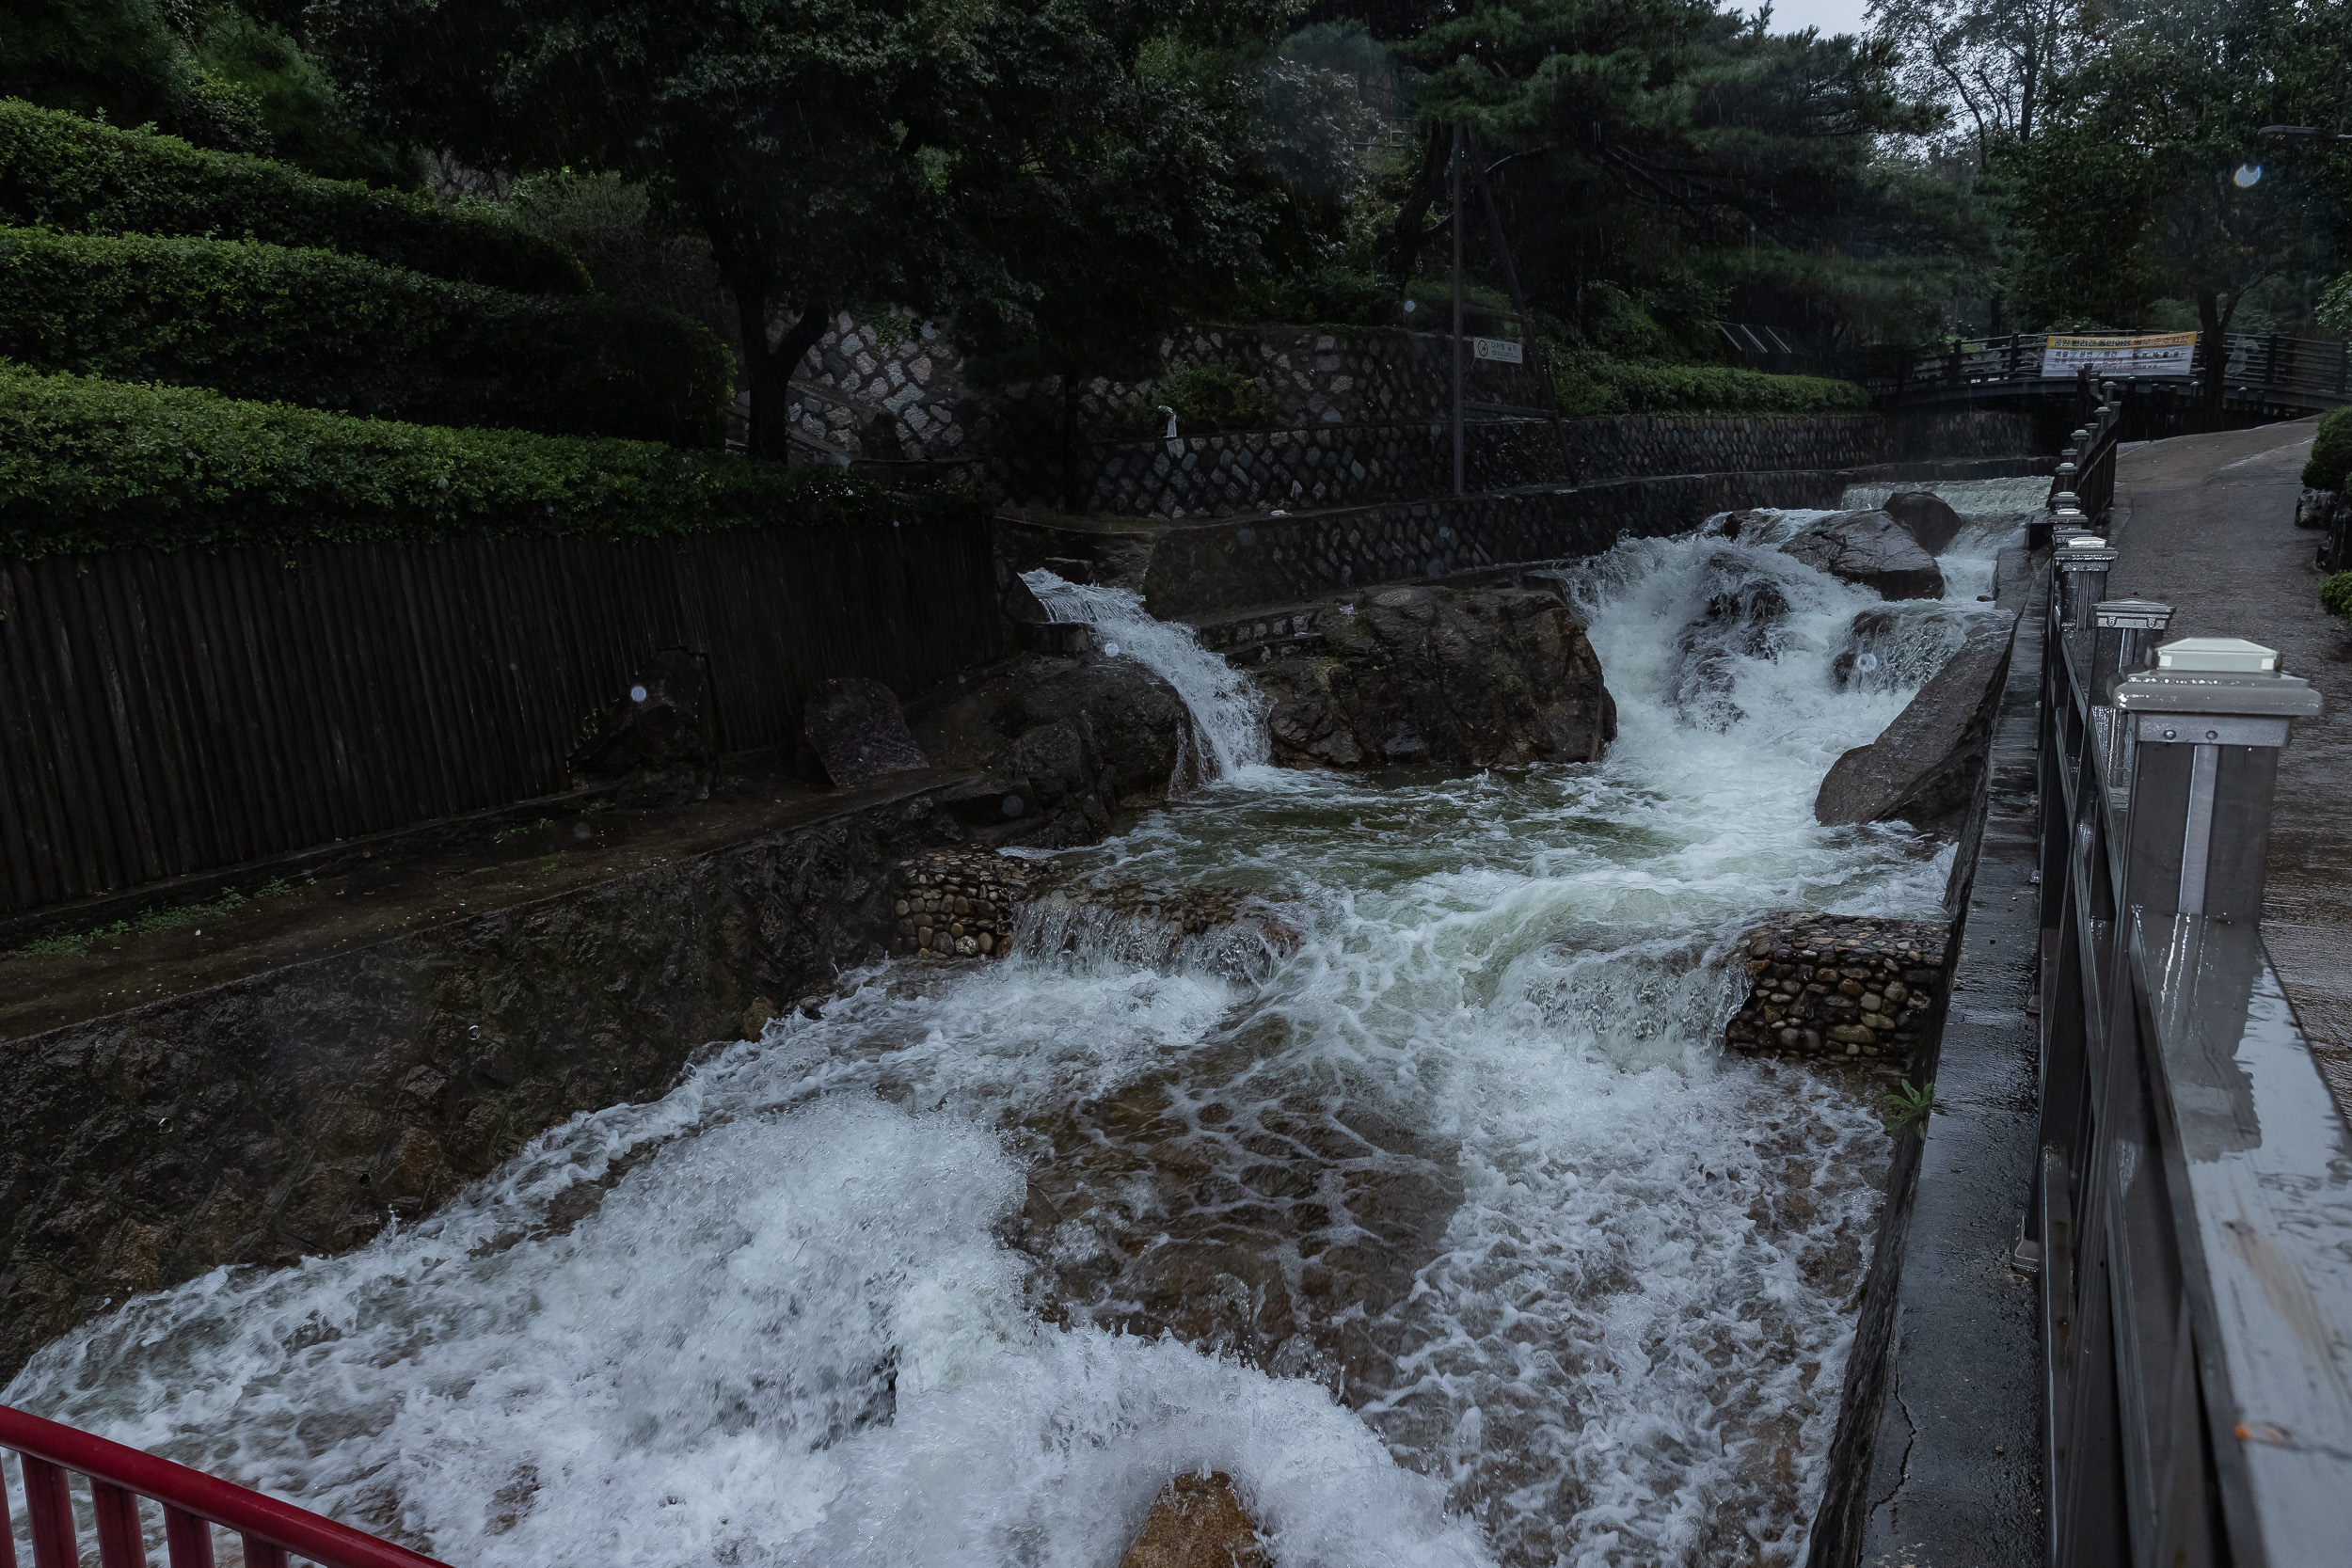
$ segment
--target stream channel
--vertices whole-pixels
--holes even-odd
[[[1078,874],[1247,888],[1279,905],[1298,942],[1196,938],[1179,960],[1142,964],[1106,938],[977,964],[889,963],[824,1010],[707,1054],[665,1098],[575,1117],[434,1215],[341,1258],[215,1274],[130,1304],[46,1347],[0,1397],[391,1534],[454,1564],[1002,1564],[1111,1568],[1172,1473],[1229,1471],[1279,1565],[1785,1563],[1802,1559],[1886,1164],[1882,1078],[1726,1057],[1720,1033],[1739,991],[1729,946],[1756,915],[1794,908],[1938,919],[1951,855],[1901,828],[1821,829],[1810,806],[1829,764],[1894,718],[1991,588],[1994,552],[2047,481],[1937,485],[1973,522],[1944,558],[1948,599],[1912,607],[1842,690],[1832,665],[1878,595],[1825,578],[1772,547],[1818,513],[1634,543],[1562,568],[1620,706],[1620,736],[1599,764],[1462,776],[1320,774],[1272,768],[1250,687],[1125,594],[1042,583],[1048,598],[1176,683],[1218,776],[1067,858]],[[1690,627],[1714,600],[1770,578],[1788,606],[1771,625]]]

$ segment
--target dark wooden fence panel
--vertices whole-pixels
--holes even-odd
[[[833,675],[871,676],[908,698],[1007,651],[986,519],[980,516],[897,526],[751,530],[649,543],[523,538],[218,552],[135,550],[0,562],[0,915],[561,791],[584,722],[658,650],[683,645],[708,656],[722,750],[735,752],[790,741],[809,689]]]

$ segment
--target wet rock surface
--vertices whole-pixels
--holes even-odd
[[[1138,661],[1089,652],[1064,657],[1030,653],[995,666],[917,707],[909,719],[915,742],[939,765],[985,770],[989,784],[961,817],[969,838],[1059,847],[1095,842],[1108,830],[1112,811],[1123,803],[1155,801],[1199,780],[1191,718],[1174,689]]]
[[[1835,578],[1877,591],[1886,599],[1941,599],[1946,593],[1942,573],[1931,555],[1895,516],[1882,509],[1839,514],[1824,519],[1780,546],[1783,552]]]
[[[828,679],[814,691],[803,707],[803,736],[829,783],[837,787],[854,787],[879,776],[930,767],[929,762],[913,738],[896,695],[884,684],[868,678]]]
[[[1882,509],[1898,521],[1928,554],[1940,557],[1963,527],[1963,518],[1951,505],[1931,491],[1899,491],[1888,497]]]
[[[708,798],[717,756],[716,727],[707,659],[686,649],[665,650],[633,676],[629,687],[596,714],[593,735],[568,758],[568,768],[578,782],[618,784],[617,803],[626,807],[675,806]]]
[[[1596,760],[1615,733],[1616,714],[1586,632],[1559,592],[1544,588],[1410,586],[1375,590],[1313,618],[1314,632],[1279,658],[1245,665],[1275,700],[1269,718],[1275,761],[1283,766],[1350,768],[1388,766],[1486,767]]]
[[[1941,922],[1884,920],[1863,916],[1793,913],[1772,916],[1749,933],[1736,951],[1750,979],[1749,996],[1724,1027],[1727,1047],[1743,1055],[1868,1062],[1904,1062],[1925,1035],[1946,986],[1949,927]]]
[[[1848,752],[1829,769],[1816,798],[1815,817],[1828,826],[1901,820],[1924,831],[1938,832],[1952,828],[1969,808],[1988,753],[1993,720],[2007,670],[2016,616],[1986,615],[1972,626],[1960,648],[1873,743]]]
[[[1171,1480],[1154,1501],[1141,1530],[1119,1568],[1269,1568],[1255,1530],[1226,1473],[1182,1475]]]

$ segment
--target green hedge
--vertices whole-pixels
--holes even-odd
[[[359,255],[435,277],[538,293],[587,294],[594,287],[580,261],[564,247],[484,211],[437,209],[425,197],[317,178],[267,159],[199,150],[176,137],[119,129],[11,99],[0,101],[0,222],[68,230],[232,237]]]
[[[1565,413],[1586,415],[1634,413],[1819,413],[1868,411],[1868,392],[1855,384],[1825,377],[1772,374],[1724,366],[1663,364],[1611,360],[1588,355],[1555,355],[1555,374]]]
[[[2352,624],[2352,571],[2334,573],[2321,580],[2318,597],[2322,610],[2338,618]]]
[[[787,466],[624,440],[417,425],[231,400],[211,391],[36,373],[0,364],[0,557],[143,546],[168,548],[533,534],[643,538],[778,524],[885,522],[963,513],[978,503],[967,491],[896,494],[830,466]]]
[[[37,369],[213,388],[230,395],[426,423],[508,426],[557,434],[621,436],[695,447],[723,446],[733,395],[733,356],[707,327],[670,310],[601,297],[550,297],[450,281],[328,252],[220,240],[76,234],[0,228],[0,356]]]
[[[2310,457],[2301,472],[2301,483],[2318,490],[2340,491],[2345,488],[2347,474],[2352,472],[2352,405],[2329,411],[2320,419]]]

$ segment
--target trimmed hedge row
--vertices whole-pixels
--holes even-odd
[[[2352,475],[2352,405],[2329,411],[2320,419],[2310,457],[2301,473],[2301,483],[2312,489],[2335,491],[2345,489],[2347,477]]]
[[[549,297],[455,282],[328,252],[220,240],[77,234],[0,229],[0,356],[36,369],[212,388],[230,395],[433,424],[508,426],[555,434],[619,436],[692,447],[723,446],[734,392],[732,354],[707,327],[674,311],[601,297]]]
[[[1562,354],[1555,360],[1555,372],[1565,412],[1590,415],[1685,412],[1781,414],[1863,412],[1871,407],[1867,390],[1853,383],[1818,376],[1772,374],[1726,366],[1659,364],[1613,360]]]
[[[969,492],[946,489],[907,496],[853,479],[840,467],[756,462],[634,441],[424,426],[231,400],[210,390],[137,385],[0,366],[0,555],[19,557],[144,546],[162,549],[538,534],[643,538],[778,524],[880,523],[963,513],[982,504]]]
[[[564,247],[484,212],[437,209],[426,197],[324,179],[258,157],[201,150],[176,137],[120,129],[11,99],[0,100],[0,222],[69,230],[246,237],[274,244],[342,251],[440,277],[538,293],[586,294],[595,291],[584,266]]]

